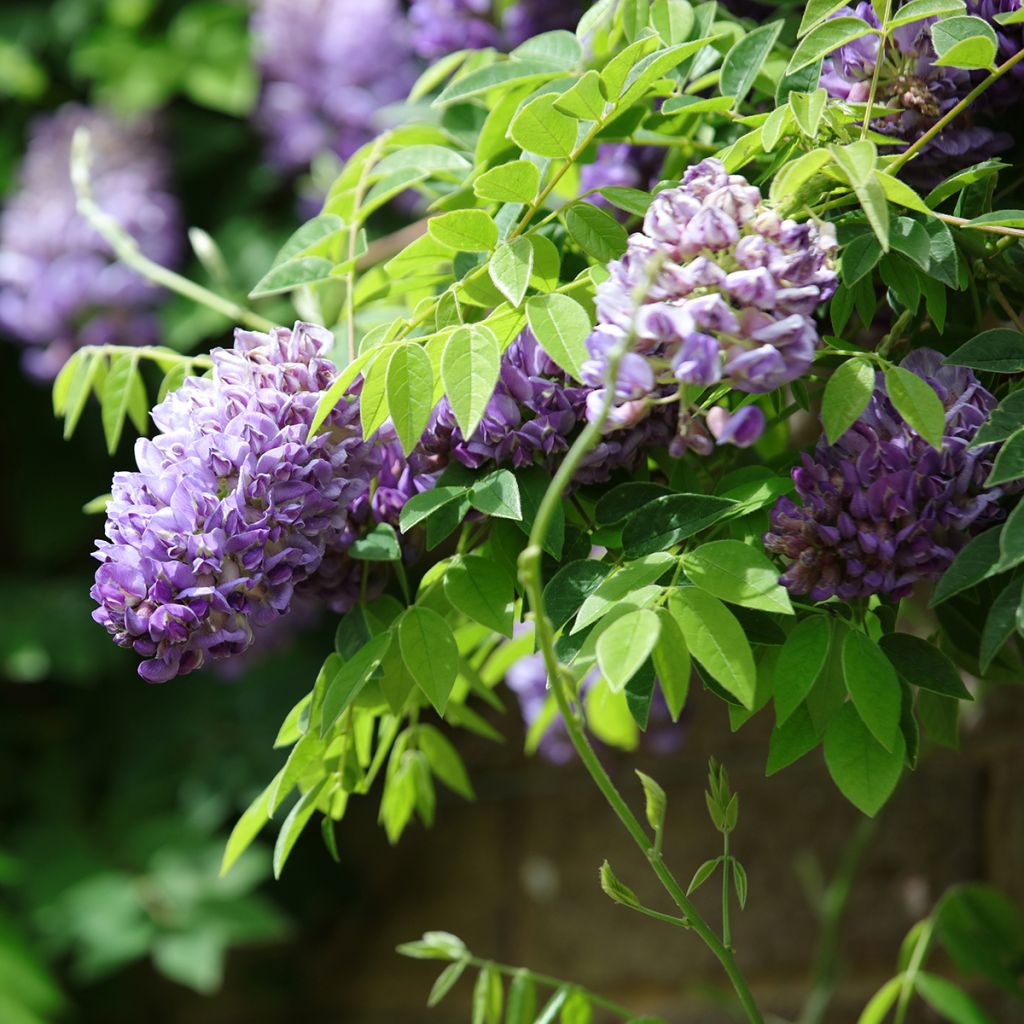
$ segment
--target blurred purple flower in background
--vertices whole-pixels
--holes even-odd
[[[580,169],[580,193],[606,187],[623,187],[649,191],[658,181],[665,154],[663,147],[651,146],[637,146],[626,143],[604,143],[598,146],[597,157],[592,163],[582,165]],[[613,205],[603,196],[596,194],[588,197],[588,201],[598,206],[609,208]]]
[[[264,79],[257,120],[267,135],[269,157],[280,170],[289,173],[304,170],[318,153],[332,152],[345,159],[377,133],[379,108],[403,99],[416,76],[407,23],[396,0],[259,0],[252,21],[255,51]]]
[[[89,344],[146,344],[157,340],[156,308],[165,293],[114,258],[109,246],[76,211],[76,201],[70,175],[71,140],[79,126],[90,131],[94,156],[91,185],[98,205],[136,239],[143,254],[163,265],[176,266],[183,254],[183,236],[178,203],[169,189],[170,165],[153,119],[126,123],[100,110],[70,104],[34,123],[20,175],[20,188],[0,215],[0,328],[27,346],[24,361],[28,373],[41,380],[52,379],[77,346]]]
[[[812,456],[802,454],[802,465],[792,470],[800,503],[781,497],[771,515],[772,530],[764,537],[766,548],[783,556],[789,564],[780,580],[792,593],[820,601],[836,595],[843,600],[880,594],[906,598],[917,581],[938,578],[970,537],[992,525],[1004,516],[998,504],[1003,489],[983,487],[994,460],[995,446],[968,447],[996,403],[969,369],[942,365],[942,355],[924,348],[909,355],[901,364],[928,382],[941,398],[947,414],[941,451],[933,448],[895,412],[880,375],[874,395],[858,420],[833,446],[822,436]]]
[[[928,18],[895,28],[880,67],[876,102],[903,108],[900,113],[874,119],[872,125],[876,130],[913,143],[968,94],[974,84],[970,71],[937,65],[929,31],[937,18]],[[963,115],[932,139],[913,163],[919,173],[928,177],[943,176],[953,167],[974,163],[1009,147],[1012,141],[1009,135],[972,122]],[[820,83],[831,96],[865,104],[874,70],[879,58],[879,37],[873,34],[858,38],[832,52],[823,62]],[[859,2],[855,8],[843,7],[831,17],[858,17],[874,29],[880,25],[870,2]],[[993,0],[982,0],[995,14],[997,5]]]
[[[333,341],[327,330],[299,322],[292,330],[277,328],[269,335],[237,330],[233,349],[215,349],[212,378],[190,378],[153,410],[158,436],[136,442],[137,471],[116,473],[107,512],[106,541],[99,542],[96,556],[101,562],[91,594],[100,606],[93,614],[121,646],[133,648],[144,660],[138,671],[145,680],[158,683],[197,668],[206,660],[237,655],[251,646],[254,632],[290,610],[294,588],[317,572],[329,546],[347,536],[348,507],[367,489],[378,468],[375,445],[362,439],[357,402],[341,401],[317,436],[307,442],[307,434],[319,401],[337,372],[324,355]]]

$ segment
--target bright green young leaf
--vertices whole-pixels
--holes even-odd
[[[428,608],[414,606],[408,609],[399,620],[398,633],[402,658],[416,682],[442,717],[458,671],[458,650],[449,625],[440,615]]]
[[[803,37],[815,27],[845,5],[841,0],[808,0],[804,8],[802,17],[798,32],[798,37]]]
[[[822,403],[822,419],[828,441],[833,445],[851,427],[865,409],[874,389],[876,373],[874,367],[865,359],[854,358],[843,363],[827,381]]]
[[[506,1024],[533,1024],[537,1011],[537,997],[536,988],[529,972],[524,969],[520,969],[514,974],[509,988],[506,1012]]]
[[[890,28],[896,28],[906,24],[932,17],[944,17],[964,13],[966,9],[963,0],[911,0],[894,11],[889,23]]]
[[[540,184],[540,170],[534,162],[524,159],[501,164],[487,171],[475,180],[473,184],[474,192],[479,198],[499,202],[529,203],[536,197]]]
[[[530,328],[541,346],[558,366],[577,380],[582,382],[582,365],[589,357],[585,342],[592,329],[590,317],[581,305],[568,296],[555,293],[532,297],[526,304],[526,312]]]
[[[573,86],[555,100],[555,109],[579,120],[596,121],[603,116],[607,98],[602,93],[600,76],[596,70],[591,69],[586,72]]]
[[[321,736],[326,736],[343,711],[350,705],[380,665],[392,641],[391,631],[385,631],[372,638],[366,645],[352,657],[344,662],[338,672],[330,682],[324,695],[321,716]]]
[[[658,639],[660,628],[659,617],[650,609],[640,609],[621,616],[601,633],[597,641],[596,650],[598,665],[610,688],[615,692],[621,692],[651,653]]]
[[[306,256],[290,260],[272,268],[260,280],[249,293],[250,299],[263,298],[283,293],[305,286],[330,279],[334,266],[332,261],[321,256]]]
[[[469,496],[472,507],[488,516],[521,521],[523,517],[521,497],[518,482],[513,473],[505,469],[498,469],[478,480],[472,485]]]
[[[788,103],[800,131],[807,137],[814,140],[817,136],[818,129],[827,101],[827,93],[825,89],[819,88],[811,92],[804,92],[794,91],[789,93]]]
[[[509,243],[501,244],[491,258],[488,268],[491,280],[501,293],[515,307],[521,305],[529,284],[533,266],[534,250],[528,239],[521,237]]]
[[[688,0],[654,0],[651,6],[650,23],[666,45],[670,46],[685,42],[693,29],[694,21],[694,10]]]
[[[458,960],[446,966],[436,980],[430,991],[427,1002],[428,1008],[433,1008],[440,1003],[460,978],[467,966],[467,960]]]
[[[622,255],[627,246],[627,234],[625,228],[607,212],[588,202],[582,201],[572,205],[566,210],[564,217],[567,229],[570,235],[584,253],[600,263],[605,263]]]
[[[501,977],[492,964],[486,964],[480,971],[474,988],[472,1001],[471,1024],[501,1024],[503,1004],[503,987]]]
[[[514,119],[509,128],[509,137],[526,152],[546,157],[568,159],[576,144],[578,121],[555,108],[557,94],[546,93],[529,102]]]
[[[427,223],[430,236],[440,243],[458,251],[469,252],[482,252],[494,249],[498,242],[498,228],[492,218],[483,210],[464,209],[438,215],[430,218]]]
[[[914,373],[901,367],[891,367],[885,374],[886,389],[893,404],[905,421],[936,449],[941,449],[945,423],[945,412],[942,402],[931,385]]]
[[[246,809],[234,826],[226,844],[219,873],[222,877],[228,873],[233,865],[251,844],[267,822],[270,801],[280,782],[284,769],[282,769],[266,788],[260,793]]]
[[[405,532],[422,522],[439,509],[445,506],[458,501],[466,495],[467,489],[461,486],[446,486],[442,485],[415,495],[407,501],[402,510],[400,518],[400,529]]]
[[[376,432],[388,418],[387,385],[386,387],[388,359],[378,358],[366,367],[363,376],[363,386],[360,393],[359,412],[364,437],[368,438]]]
[[[575,35],[568,31],[559,29],[534,35],[512,50],[510,56],[517,60],[545,61],[560,70],[571,70],[579,63],[583,56],[583,47]]]
[[[454,792],[468,800],[474,799],[474,792],[464,764],[457,750],[444,734],[432,725],[422,723],[416,727],[416,742],[420,749],[426,756],[431,770],[438,779]]]
[[[836,49],[850,42],[874,31],[862,18],[844,16],[825,21],[815,27],[802,39],[792,57],[786,70],[787,74],[791,74],[816,61]]]
[[[993,66],[998,44],[995,32],[991,25],[980,17],[964,15],[937,20],[932,26],[931,32],[933,45],[938,56],[937,65],[974,69],[985,69]]]
[[[717,598],[693,587],[676,590],[669,598],[667,607],[679,626],[691,654],[723,687],[746,707],[752,707],[756,684],[756,670],[751,649],[744,631],[734,615]]]
[[[829,618],[819,615],[814,615],[796,625],[788,636],[780,652],[773,672],[776,719],[779,726],[787,722],[809,693],[825,665],[828,657],[831,632]]]
[[[771,776],[804,756],[818,744],[821,736],[805,704],[800,704],[797,708],[783,724],[777,724],[771,735],[769,743],[769,754],[765,770],[766,776]]]
[[[663,607],[657,610],[660,626],[657,642],[652,653],[653,665],[673,721],[677,721],[686,702],[691,678],[691,660],[685,639],[675,620],[667,609]]]
[[[786,590],[779,583],[779,570],[762,552],[740,541],[732,540],[720,540],[704,544],[684,554],[682,558],[685,574],[697,587],[723,600],[746,607],[784,614],[792,614],[793,610]]]
[[[514,605],[514,589],[512,581],[501,567],[489,559],[479,555],[467,555],[454,562],[444,573],[444,587],[445,595],[453,606],[471,619],[499,633],[511,637],[512,633]]]
[[[915,975],[914,984],[917,992],[923,1000],[951,1024],[993,1024],[992,1019],[964,990],[942,977],[923,971]]]
[[[850,628],[843,639],[841,654],[843,677],[857,712],[876,740],[888,751],[892,751],[899,728],[901,705],[900,684],[893,666],[876,643],[864,633]]]
[[[387,407],[404,452],[408,454],[419,441],[428,422],[433,404],[434,377],[431,360],[422,347],[414,342],[396,345],[387,364],[386,379]]]
[[[506,89],[513,84],[535,84],[557,77],[559,73],[546,61],[523,60],[508,60],[476,69],[451,81],[433,102],[434,106],[443,107],[498,88]]]
[[[283,824],[276,840],[273,855],[273,870],[275,878],[280,878],[285,863],[299,837],[315,811],[321,793],[328,781],[325,777],[309,790],[295,803]]]
[[[123,430],[133,386],[138,375],[138,355],[121,355],[113,359],[108,373],[103,384],[102,421],[108,451],[112,456],[116,452]]]
[[[104,360],[93,351],[80,353],[80,358],[72,357],[55,383],[54,395],[62,394],[61,403],[63,408],[64,422],[63,436],[66,441],[72,436],[83,412],[90,393],[103,368]]]
[[[871,998],[858,1019],[856,1024],[884,1024],[902,989],[903,981],[901,975],[888,980]]]
[[[792,112],[788,106],[778,107],[770,113],[762,128],[762,142],[765,153],[772,152],[782,137],[786,129],[792,120]]]
[[[783,26],[783,21],[779,20],[762,26],[744,34],[729,51],[724,58],[720,74],[720,89],[723,95],[733,95],[735,99],[735,107],[739,107],[754,83],[765,61],[771,53]]]
[[[441,361],[441,377],[455,417],[465,438],[472,437],[493,394],[500,370],[501,355],[496,337],[490,329],[477,323],[455,330],[445,346]]]
[[[906,743],[898,730],[891,751],[886,750],[871,734],[852,703],[846,703],[832,719],[827,727],[824,746],[826,763],[831,776],[843,795],[867,816],[873,817],[889,799],[902,773]]]

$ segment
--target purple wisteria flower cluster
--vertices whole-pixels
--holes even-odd
[[[740,392],[768,392],[804,374],[810,366],[820,337],[812,314],[833,295],[838,282],[831,257],[836,244],[830,225],[784,220],[763,204],[760,190],[740,175],[730,175],[719,160],[707,159],[687,169],[679,186],[660,192],[648,209],[641,231],[632,235],[624,258],[609,264],[609,277],[597,289],[598,326],[587,341],[591,359],[584,365],[585,380],[596,389],[589,398],[592,412],[602,403],[608,354],[630,334],[635,334],[632,349],[620,363],[611,428],[622,427],[641,415],[653,396],[670,387],[678,389],[684,404],[687,387],[696,391],[725,381]],[[706,448],[707,436],[689,416],[681,415],[677,448]],[[755,406],[746,406],[744,440],[763,429],[763,418]],[[716,433],[726,431],[720,421]]]
[[[970,71],[937,65],[929,31],[936,18],[928,18],[895,28],[883,55],[878,35],[865,35],[833,51],[822,64],[820,84],[831,96],[865,104],[875,69],[881,58],[876,102],[901,108],[900,112],[873,120],[873,128],[907,142],[914,142],[969,93],[974,83]],[[957,167],[965,161],[972,163],[1008,148],[1013,143],[1009,134],[959,118],[927,143],[916,163],[926,176],[938,173],[935,165],[941,162],[947,172],[951,159]],[[854,7],[842,7],[832,17],[858,17],[876,29],[880,24],[870,2],[860,2]],[[992,10],[985,15],[999,13],[997,0],[982,0]]]
[[[38,380],[51,380],[74,350],[84,344],[146,344],[158,336],[155,312],[164,292],[115,259],[107,242],[78,214],[70,173],[71,141],[80,126],[90,132],[95,159],[91,170],[93,194],[100,207],[134,237],[144,255],[164,265],[176,266],[183,256],[183,235],[178,204],[170,189],[170,166],[154,120],[126,123],[100,110],[70,104],[35,123],[20,174],[20,188],[0,214],[0,329],[27,346],[24,357],[25,369]]]
[[[264,82],[257,117],[268,139],[268,155],[278,168],[287,173],[304,170],[318,153],[332,152],[345,159],[377,133],[379,108],[404,99],[416,75],[407,25],[397,0],[259,0],[252,21],[253,42]]]
[[[577,0],[520,0],[501,9],[493,0],[411,0],[408,17],[412,28],[413,47],[419,56],[428,60],[435,60],[458,50],[492,48],[509,50],[535,35],[552,30],[574,28],[584,6]]]
[[[366,491],[378,467],[376,447],[362,438],[356,401],[339,403],[319,435],[307,442],[307,434],[319,402],[337,372],[324,354],[333,341],[326,329],[298,323],[292,330],[277,328],[269,335],[237,330],[233,349],[215,350],[212,377],[190,378],[152,411],[158,436],[136,442],[137,471],[116,474],[106,522],[107,541],[98,542],[99,567],[91,594],[100,606],[93,614],[121,646],[130,647],[144,659],[138,671],[146,681],[160,682],[195,669],[207,660],[240,654],[251,645],[254,631],[288,611],[296,586],[316,574],[327,551],[346,535],[349,504]]]
[[[940,353],[923,348],[907,356],[902,365],[930,383],[944,404],[946,419],[942,447],[937,451],[900,417],[889,399],[880,375],[871,402],[854,425],[833,445],[820,438],[813,456],[804,455],[792,474],[801,503],[782,497],[771,514],[771,531],[763,538],[767,549],[784,557],[789,564],[780,581],[794,594],[820,601],[835,596],[845,600],[881,593],[898,599],[909,595],[916,582],[938,578],[969,538],[998,521],[1004,515],[998,504],[1004,490],[983,487],[994,460],[995,446],[970,447],[971,442],[997,401],[968,369],[942,365]]]

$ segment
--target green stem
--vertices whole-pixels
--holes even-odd
[[[723,835],[722,887],[722,941],[727,948],[732,949],[730,918],[730,895],[729,891],[731,876],[731,864],[729,854],[729,834],[727,830]]]
[[[918,155],[925,146],[976,99],[1015,65],[1024,58],[1024,48],[1000,65],[942,117],[918,139],[900,154],[896,158],[887,170],[893,173],[903,167],[909,160]]]
[[[880,71],[884,61],[884,52],[888,37],[888,24],[891,8],[891,0],[885,0],[880,33],[878,52],[872,75],[861,132],[861,139],[865,139],[870,128],[871,113],[875,102],[880,78]]]
[[[609,353],[604,401],[598,414],[579,435],[559,467],[540,504],[526,547],[519,559],[520,575],[534,614],[537,641],[544,658],[551,688],[570,739],[588,772],[623,826],[647,858],[659,880],[687,922],[721,963],[751,1024],[763,1024],[763,1018],[730,949],[726,947],[699,913],[664,861],[661,854],[608,775],[587,738],[578,715],[572,706],[566,679],[567,671],[557,658],[553,625],[546,615],[543,597],[542,545],[558,506],[582,462],[598,441],[614,400],[619,364],[634,340],[632,333]]]
[[[77,201],[77,210],[111,247],[116,257],[123,263],[154,283],[221,314],[234,322],[259,331],[271,331],[275,325],[264,317],[186,278],[151,260],[142,253],[135,239],[123,229],[115,219],[103,211],[92,197],[89,173],[91,159],[89,151],[89,132],[80,127],[73,138],[71,174]]]
[[[498,973],[512,978],[522,972],[535,983],[543,987],[556,989],[567,988],[575,989],[582,993],[592,1004],[629,1020],[636,1019],[634,1011],[574,983],[570,983],[554,977],[538,973],[526,968],[497,963],[474,956],[465,957],[466,963],[479,969],[489,968]]]
[[[922,967],[930,946],[936,924],[935,918],[929,918],[922,929],[903,977],[894,1020],[894,1024],[905,1024],[910,1002],[914,991],[916,978]]]

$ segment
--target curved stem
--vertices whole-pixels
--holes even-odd
[[[871,114],[875,101],[879,84],[881,67],[884,62],[885,49],[888,38],[888,23],[891,7],[891,0],[885,0],[878,47],[878,51],[872,74],[863,122],[861,128],[861,139],[866,139],[870,126]]]
[[[90,179],[89,132],[80,127],[75,134],[72,145],[71,175],[76,195],[77,210],[109,245],[118,259],[145,278],[198,304],[203,305],[246,327],[265,332],[273,329],[275,324],[251,310],[204,287],[146,257],[141,251],[135,238],[128,234],[116,220],[105,212],[92,197]]]
[[[572,744],[598,788],[626,830],[646,856],[659,880],[688,923],[721,963],[751,1024],[763,1024],[762,1016],[732,954],[699,913],[664,861],[660,852],[607,773],[586,736],[579,717],[572,705],[566,679],[567,671],[557,658],[553,627],[545,612],[543,596],[542,545],[558,505],[584,459],[597,443],[614,401],[619,364],[634,340],[632,334],[608,353],[605,395],[599,414],[581,432],[558,469],[540,504],[526,548],[519,557],[520,575],[534,613],[538,646],[543,655],[552,691]]]
[[[897,157],[887,170],[894,172],[898,170],[914,157],[938,134],[961,113],[968,108],[973,101],[1024,58],[1024,48],[1023,48],[998,67],[943,116],[919,138]]]

